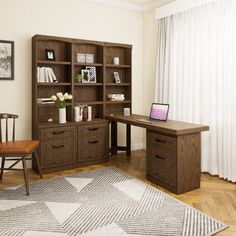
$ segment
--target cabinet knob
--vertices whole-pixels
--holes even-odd
[[[165,160],[167,158],[157,155],[154,156],[159,159]]]
[[[98,143],[98,141],[89,141],[89,144],[94,144]]]
[[[91,131],[95,131],[99,129],[97,128],[90,128],[87,130]]]
[[[63,145],[59,145],[57,146],[53,145],[53,148],[56,149],[63,148],[65,146]]]
[[[63,131],[56,131],[52,132],[54,134],[52,135],[57,135],[62,134],[65,132]]]
[[[166,143],[166,140],[162,140],[157,138],[155,138],[155,140],[157,143],[161,143],[162,144]]]

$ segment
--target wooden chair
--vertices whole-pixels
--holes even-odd
[[[27,169],[26,160],[30,160],[33,158],[31,157],[36,158],[36,160],[38,167],[38,172],[40,176],[40,178],[42,178],[42,174],[40,165],[37,154],[37,149],[39,145],[39,141],[33,140],[29,140],[15,141],[15,119],[18,118],[18,115],[2,113],[0,113],[0,156],[2,159],[1,167],[0,180],[2,180],[4,170],[23,170],[21,169],[12,168],[21,161],[22,161],[24,177],[26,190],[26,194],[29,195],[29,191],[28,174]],[[9,133],[9,126],[8,128],[9,119],[12,119],[12,141],[8,141]],[[2,121],[5,120],[5,142],[3,142],[2,127]],[[7,161],[15,161],[14,163],[9,166],[11,167],[5,168],[5,162]],[[32,155],[32,157],[27,156]]]

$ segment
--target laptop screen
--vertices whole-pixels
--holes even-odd
[[[151,109],[150,113],[150,117],[148,118],[162,121],[166,121],[168,116],[169,106],[169,104],[163,104],[157,103],[153,103]]]

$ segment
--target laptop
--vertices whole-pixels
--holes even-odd
[[[151,109],[150,110],[150,114],[149,118],[145,119],[138,119],[139,121],[150,122],[150,123],[163,122],[167,121],[169,109],[169,104],[156,103],[152,103]]]

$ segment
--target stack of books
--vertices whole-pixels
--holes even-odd
[[[58,82],[58,81],[54,73],[52,68],[48,67],[37,67],[37,82],[43,83]]]
[[[37,103],[40,104],[51,104],[56,102],[54,101],[50,98],[37,98]]]
[[[107,96],[110,101],[124,101],[125,99],[125,98],[124,94],[108,94]]]

